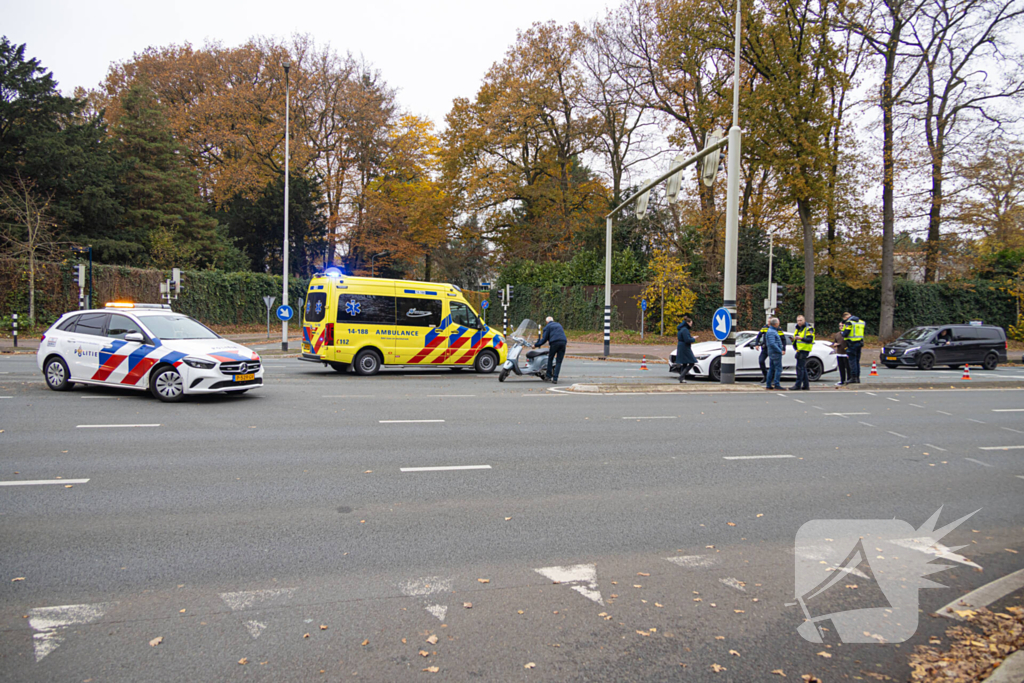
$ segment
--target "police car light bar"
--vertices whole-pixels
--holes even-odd
[[[144,303],[122,302],[109,302],[105,304],[105,308],[124,309],[152,309],[171,310],[171,306],[167,304],[152,304]]]

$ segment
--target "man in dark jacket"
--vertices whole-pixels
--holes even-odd
[[[686,383],[685,377],[697,362],[691,348],[692,344],[696,342],[696,338],[691,333],[692,319],[688,316],[684,316],[683,320],[677,327],[677,346],[675,362],[680,366],[679,383]]]
[[[759,331],[754,343],[754,348],[760,351],[758,361],[760,370],[762,374],[762,379],[761,384],[767,384],[768,371],[766,365],[768,356],[768,352],[766,344],[766,338],[770,325],[767,321]]]
[[[566,351],[567,337],[562,326],[549,316],[546,320],[546,325],[541,336],[536,343],[536,348],[547,342],[550,350],[548,356],[547,377],[553,384],[557,384],[561,365]]]

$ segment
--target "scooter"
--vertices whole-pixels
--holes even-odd
[[[513,343],[508,353],[507,358],[500,371],[498,377],[499,382],[504,382],[511,372],[519,375],[534,375],[545,381],[547,374],[547,365],[549,349],[533,349],[533,345],[526,337],[538,326],[531,320],[525,319],[510,336]],[[532,348],[525,355],[525,365],[520,368],[520,358],[524,348]]]

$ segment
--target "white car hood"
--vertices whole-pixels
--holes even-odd
[[[226,339],[189,339],[187,340],[161,340],[161,345],[170,350],[193,356],[221,356],[220,360],[227,358],[231,360],[255,360],[260,357],[253,350]]]
[[[702,342],[696,343],[691,346],[691,349],[695,357],[702,355],[713,353],[721,351],[724,342],[714,341],[709,341],[707,342]]]

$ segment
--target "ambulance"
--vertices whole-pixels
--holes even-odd
[[[473,368],[479,373],[491,373],[506,359],[507,346],[499,333],[485,324],[457,286],[439,283],[345,276],[337,268],[328,268],[325,272],[314,277],[309,284],[303,312],[303,339],[300,360],[321,363],[339,372],[347,372],[351,366],[358,375],[375,375],[385,366]]]

